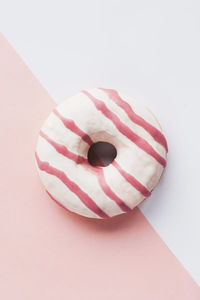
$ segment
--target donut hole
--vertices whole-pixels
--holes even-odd
[[[95,166],[105,167],[109,165],[115,159],[117,155],[117,151],[115,147],[111,144],[107,142],[105,142],[99,141],[101,142],[97,142],[91,145],[88,151],[88,163],[89,161],[90,165]]]

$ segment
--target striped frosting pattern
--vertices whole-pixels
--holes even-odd
[[[44,124],[40,132],[36,152],[36,162],[41,179],[50,197],[70,211],[92,218],[108,218],[131,210],[142,201],[151,194],[152,189],[156,186],[166,165],[167,143],[159,124],[151,112],[140,103],[125,96],[114,90],[101,88],[97,89],[85,90],[65,101],[52,112]],[[87,153],[92,143],[103,141],[113,144],[117,150],[117,158],[108,166],[103,168],[91,166],[87,159]]]

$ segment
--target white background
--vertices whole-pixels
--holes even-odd
[[[7,0],[3,2],[0,1],[0,29],[44,86],[54,98],[58,102],[82,89],[99,86],[118,89],[136,97],[151,108],[160,120],[167,138],[169,146],[168,166],[162,181],[149,200],[141,204],[141,210],[168,246],[196,281],[200,285],[200,122],[200,2],[189,0],[150,1],[146,0],[105,0],[99,1],[82,0],[28,1],[22,0],[15,1]]]

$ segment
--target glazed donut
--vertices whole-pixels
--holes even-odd
[[[89,90],[85,90],[68,99],[52,111],[42,127],[38,139],[36,154],[36,163],[40,177],[50,197],[70,211],[91,218],[109,218],[130,211],[150,195],[152,190],[158,183],[166,165],[167,143],[160,126],[154,115],[141,103],[114,90],[102,88],[97,88]],[[106,151],[112,152],[113,157],[106,160]],[[102,148],[104,159],[98,153],[98,149]]]

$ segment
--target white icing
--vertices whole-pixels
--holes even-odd
[[[93,142],[106,141],[114,145],[117,150],[116,162],[127,172],[133,176],[150,191],[156,186],[163,172],[163,166],[156,160],[141,149],[120,132],[111,121],[98,111],[92,101],[84,93],[80,93],[68,99],[56,108],[63,117],[73,120],[79,128],[90,136]],[[56,151],[55,148],[42,137],[39,137],[36,151],[40,160],[47,162],[52,166],[62,171],[85,192],[89,195],[98,206],[110,217],[116,215],[123,213],[122,209],[111,199],[103,192],[99,184],[97,177],[81,164],[77,164]],[[87,153],[90,146],[73,132],[64,126],[61,120],[52,112],[42,127],[42,131],[55,142],[65,146],[72,152],[87,158]],[[70,210],[84,216],[98,218],[100,217],[86,207],[77,196],[73,193],[57,178],[39,169],[39,173],[42,181],[47,191],[60,203]],[[103,169],[106,182],[115,194],[129,207],[133,208],[146,198],[128,182],[124,178],[111,164]],[[108,95],[104,91],[97,89],[91,89],[89,93],[104,102],[109,109],[119,117],[121,121],[139,136],[146,140],[154,149],[158,153],[164,158],[166,158],[166,151],[164,147],[154,140],[154,138],[140,126],[132,122],[128,117],[122,108],[109,99]],[[139,102],[121,94],[119,96],[129,103],[137,114],[161,131],[159,123],[150,111]]]
[[[156,142],[150,134],[142,127],[131,121],[128,117],[124,110],[112,101],[110,101],[109,97],[105,92],[101,90],[96,88],[97,89],[93,89],[92,94],[95,97],[99,99],[104,99],[104,102],[108,108],[116,114],[120,119],[122,121],[132,130],[147,141],[151,146],[155,148],[162,157],[166,158],[166,152],[163,146]],[[141,116],[147,121],[151,124],[156,127],[153,122],[154,119],[148,115],[152,116],[152,114],[147,110],[144,111],[144,107],[143,109],[143,114],[140,113],[140,117]],[[130,104],[134,107],[135,107],[135,103],[139,107],[138,102],[134,101],[133,100]],[[123,95],[120,95],[122,99],[128,98]],[[161,128],[158,129],[161,130]]]
[[[54,167],[60,170],[65,173],[69,179],[78,184],[78,185],[83,191],[87,191],[89,185],[89,194],[92,199],[95,199],[95,202],[99,204],[97,205],[110,216],[112,216],[121,213],[121,211],[118,205],[104,194],[100,187],[96,176],[90,172],[87,171],[82,165],[78,164],[58,153],[46,140],[39,136],[39,140],[37,148],[37,152],[39,155],[40,160],[48,162]],[[78,214],[83,214],[81,206],[76,213],[80,213]],[[59,188],[56,184],[54,188]],[[56,200],[58,199],[56,195]],[[48,191],[47,187],[46,188]]]

